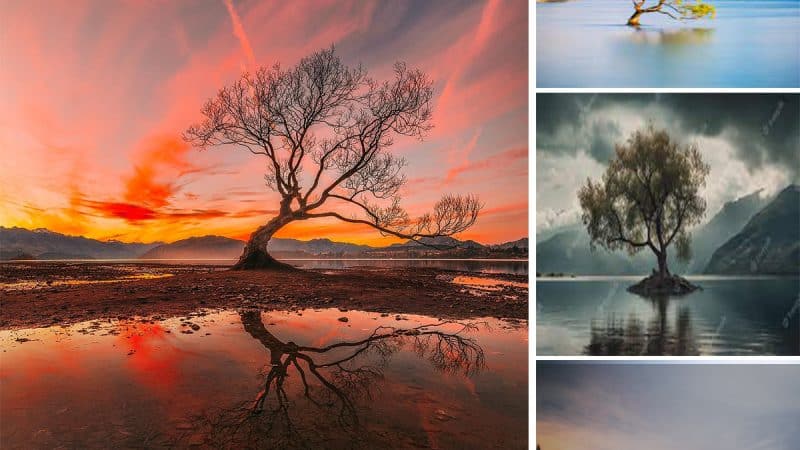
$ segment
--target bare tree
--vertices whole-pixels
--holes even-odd
[[[270,238],[280,229],[293,221],[329,217],[351,223],[371,226],[381,233],[424,243],[424,238],[452,235],[464,231],[475,223],[482,205],[476,196],[445,195],[435,205],[432,211],[413,220],[401,206],[399,192],[406,180],[401,171],[407,162],[389,152],[397,136],[408,136],[422,139],[431,128],[432,83],[422,71],[407,68],[404,63],[395,63],[392,81],[378,82],[369,77],[363,67],[347,67],[330,47],[304,58],[293,68],[286,70],[277,65],[269,69],[261,68],[254,74],[245,73],[239,80],[219,91],[202,109],[203,120],[185,131],[183,139],[200,148],[233,145],[264,158],[266,165],[266,186],[279,193],[281,198],[277,215],[253,232],[235,269],[284,267],[269,255],[267,248]],[[349,216],[344,210],[359,211]]]
[[[699,19],[707,16],[714,17],[716,12],[714,6],[708,3],[698,0],[692,2],[681,0],[660,0],[651,6],[644,5],[647,0],[632,0],[634,12],[628,20],[626,25],[636,26],[640,26],[640,19],[643,14],[652,13],[657,13],[666,15],[676,20]]]

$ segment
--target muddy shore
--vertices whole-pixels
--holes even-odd
[[[246,308],[297,310],[312,308],[341,308],[393,314],[420,314],[443,318],[464,319],[478,317],[528,319],[528,298],[527,277],[518,275],[482,274],[434,269],[393,269],[359,268],[339,270],[254,271],[228,271],[221,267],[191,266],[35,263],[31,264],[4,264],[0,269],[0,330],[59,325],[106,318],[124,319],[138,317],[157,319],[187,314],[201,309]]]

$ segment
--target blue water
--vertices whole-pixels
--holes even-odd
[[[800,279],[772,277],[754,278],[706,277],[689,277],[703,289],[681,297],[646,299],[627,292],[627,287],[636,282],[635,277],[585,277],[574,279],[538,279],[536,285],[536,350],[538,355],[606,355],[649,356],[672,355],[688,356],[703,355],[800,355]]]
[[[626,0],[575,0],[562,3],[540,3],[536,5],[537,69],[537,87],[800,87],[800,0],[728,1],[712,1],[717,10],[716,18],[679,22],[661,14],[652,13],[642,16],[642,26],[639,30],[624,25],[632,11],[631,2]]]

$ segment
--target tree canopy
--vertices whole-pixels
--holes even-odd
[[[578,196],[582,211],[582,220],[586,227],[593,246],[598,245],[611,250],[624,249],[632,255],[647,247],[657,256],[661,277],[668,275],[666,264],[667,250],[670,245],[675,244],[679,259],[688,260],[691,256],[689,228],[699,222],[705,213],[706,203],[699,193],[709,172],[709,166],[704,162],[696,145],[680,145],[664,130],[656,130],[652,124],[633,133],[625,143],[616,146],[616,153],[599,182],[589,179],[579,191]]]

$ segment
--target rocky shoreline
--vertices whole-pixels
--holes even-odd
[[[433,269],[393,269],[359,268],[340,270],[256,271],[229,271],[207,266],[142,266],[146,277],[134,278],[130,266],[79,264],[36,264],[3,265],[0,280],[0,330],[71,324],[84,321],[108,318],[121,319],[140,317],[157,319],[187,314],[201,309],[250,308],[297,311],[310,308],[329,308],[352,309],[391,314],[419,314],[445,318],[462,319],[480,317],[528,319],[528,278],[521,275],[483,274]],[[37,280],[35,287],[23,289],[14,286],[25,280]],[[452,281],[467,277],[475,282],[466,286]]]
[[[662,279],[656,272],[634,285],[627,288],[629,292],[645,297],[664,296],[680,296],[688,294],[702,288],[693,284],[686,279],[677,275],[670,275]]]

